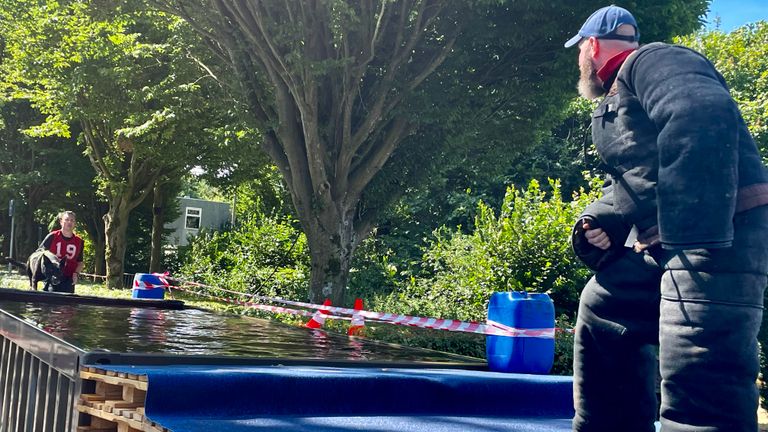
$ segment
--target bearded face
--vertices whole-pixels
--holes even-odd
[[[580,49],[579,61],[580,77],[578,84],[578,92],[583,97],[591,100],[602,96],[606,93],[602,86],[602,83],[597,76],[597,71],[594,63],[592,59],[592,48],[586,39]]]

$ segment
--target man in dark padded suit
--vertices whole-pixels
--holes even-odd
[[[758,395],[755,381],[759,372],[757,336],[762,317],[763,294],[768,278],[768,177],[755,144],[721,75],[704,56],[688,48],[660,43],[639,46],[638,25],[629,11],[610,5],[593,13],[565,47],[579,45],[580,93],[590,99],[603,97],[592,118],[593,140],[609,178],[603,199],[590,206],[576,225],[573,237],[574,250],[596,272],[581,295],[575,335],[574,392],[575,405],[574,432],[654,432],[657,345],[661,380],[660,424],[663,432],[756,432]]]

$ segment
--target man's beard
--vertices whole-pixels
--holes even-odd
[[[580,78],[578,84],[578,91],[581,96],[590,100],[592,100],[602,96],[606,93],[602,86],[601,82],[597,76],[597,72],[592,61],[587,59],[579,64],[580,74]]]

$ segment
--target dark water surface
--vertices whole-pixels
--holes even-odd
[[[182,354],[199,355],[339,360],[460,363],[477,363],[483,360],[439,352],[386,344],[340,334],[294,327],[264,319],[203,311],[195,309],[175,310],[135,307],[102,306],[81,304],[61,304],[0,300],[0,308],[85,351],[104,350],[117,353]]]

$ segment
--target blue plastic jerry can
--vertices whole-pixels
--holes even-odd
[[[494,336],[488,335],[486,341],[486,351],[488,365],[491,371],[537,374],[548,374],[553,366],[554,358],[554,337],[528,337]],[[553,329],[555,325],[554,305],[548,294],[519,292],[498,292],[492,294],[488,307],[488,320],[519,329]]]
[[[132,292],[132,298],[141,299],[164,299],[165,285],[156,274],[136,273],[134,277]]]

